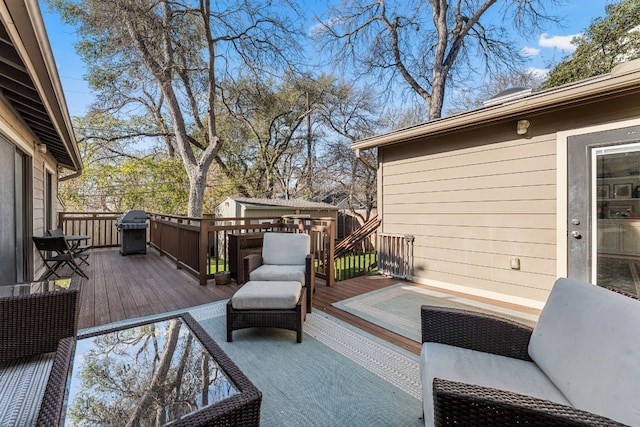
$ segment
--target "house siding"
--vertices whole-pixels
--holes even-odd
[[[50,154],[42,154],[37,151],[34,143],[37,139],[18,117],[15,112],[4,99],[0,98],[0,134],[20,151],[30,158],[31,174],[29,194],[31,198],[28,202],[30,209],[30,233],[34,236],[41,236],[46,234],[45,223],[45,174],[47,170],[52,173],[53,181],[54,201],[52,214],[55,222],[56,215],[61,206],[57,201],[57,175],[56,171],[57,165]],[[44,270],[44,265],[30,239],[26,243],[31,249],[31,255],[33,271],[30,275],[37,279]]]
[[[471,133],[460,135],[460,145],[452,147],[451,138],[441,138],[428,144],[419,142],[383,149],[384,171],[382,196],[384,207],[384,232],[414,234],[414,275],[424,279],[470,286],[493,292],[506,293],[525,298],[544,299],[555,277],[556,226],[555,139],[548,135],[525,140],[504,140],[512,136],[503,131],[502,141],[500,133],[479,138]],[[519,257],[521,266],[519,271],[510,269],[511,257]]]
[[[637,95],[628,94],[606,101],[596,101],[553,111],[510,118],[465,130],[450,130],[444,134],[393,145],[379,147],[379,184],[378,203],[383,220],[382,232],[414,235],[414,279],[422,283],[461,289],[510,301],[538,303],[545,301],[559,271],[558,243],[567,237],[559,235],[558,216],[559,203],[557,133],[639,117]],[[531,121],[530,135],[523,137],[516,135],[516,121],[524,118]],[[519,259],[520,269],[511,269],[511,258]]]

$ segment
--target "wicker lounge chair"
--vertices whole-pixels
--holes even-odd
[[[244,279],[252,281],[296,281],[302,284],[302,287],[307,289],[306,296],[306,307],[307,313],[311,313],[312,305],[312,298],[315,291],[314,257],[310,250],[310,238],[309,234],[268,232],[264,234],[262,255],[254,254],[249,255],[244,258]]]
[[[268,232],[264,234],[262,255],[253,254],[244,257],[244,277],[250,279],[227,303],[227,341],[231,342],[233,330],[256,327],[266,327],[286,329],[295,331],[297,342],[301,344],[303,337],[303,326],[306,316],[312,309],[312,297],[314,290],[313,256],[310,252],[310,238],[308,234]]]
[[[599,287],[566,279],[558,279],[534,329],[494,316],[454,309],[425,306],[421,309],[423,346],[421,356],[421,372],[426,426],[461,425],[486,426],[539,425],[606,426],[640,425],[640,368],[637,361],[640,357],[640,302]]]

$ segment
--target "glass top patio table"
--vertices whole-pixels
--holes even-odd
[[[115,425],[155,426],[160,425],[199,425],[244,409],[251,403],[254,414],[247,418],[250,426],[252,417],[258,422],[261,395],[192,317],[185,314],[133,325],[122,326],[78,337],[71,358],[67,362],[67,378],[58,426],[87,425],[98,426]],[[50,390],[48,385],[45,400]],[[46,411],[47,403],[43,402]]]

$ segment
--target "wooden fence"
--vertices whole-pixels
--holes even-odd
[[[107,247],[115,247],[120,245],[120,237],[117,229],[115,225],[122,213],[88,212],[59,212],[58,217],[58,227],[63,229],[64,233],[68,235],[86,235],[91,236],[91,242],[92,247],[100,248]]]

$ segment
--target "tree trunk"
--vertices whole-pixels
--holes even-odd
[[[166,342],[162,353],[159,357],[159,363],[158,368],[151,380],[147,391],[140,399],[131,413],[130,418],[126,425],[131,426],[139,425],[139,418],[153,400],[157,393],[161,390],[163,382],[166,380],[169,369],[171,365],[171,360],[176,349],[178,341],[181,324],[175,320],[170,320],[170,324]]]
[[[441,117],[445,94],[446,76],[445,72],[436,71],[437,67],[434,70],[434,75],[431,95],[428,100],[428,120],[433,120]]]
[[[204,199],[204,192],[206,185],[206,174],[204,174],[197,168],[192,168],[192,172],[189,173],[189,181],[190,185],[189,192],[188,209],[187,216],[198,218],[202,216],[203,203]]]

